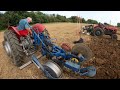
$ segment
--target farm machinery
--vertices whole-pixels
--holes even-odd
[[[83,32],[84,34],[86,30],[87,34],[89,34],[93,36],[99,36],[108,35],[112,38],[110,39],[117,39],[117,35],[116,35],[118,28],[114,26],[110,25],[106,23],[103,24],[101,23],[98,24],[94,26],[95,25],[88,25],[83,27]]]
[[[23,57],[25,56],[29,56],[31,57],[30,62],[34,63],[38,68],[39,69],[41,69],[46,77],[50,79],[54,79],[61,78],[62,76],[63,69],[66,68],[71,70],[76,73],[77,73],[81,76],[86,76],[91,77],[95,76],[96,72],[96,68],[94,66],[82,67],[83,62],[84,62],[91,59],[93,56],[93,54],[90,48],[83,44],[84,43],[74,45],[71,49],[66,43],[62,43],[61,47],[55,44],[51,38],[49,33],[45,27],[41,24],[38,23],[34,25],[31,27],[30,25],[32,31],[32,35],[28,34],[28,32],[24,30],[23,31],[19,31],[18,32],[17,27],[11,26],[4,32],[4,38],[3,45],[5,50],[7,54],[11,59],[14,64],[19,67],[25,66],[24,65],[23,63],[24,61]],[[45,63],[43,65],[40,61],[41,57],[45,56],[49,60]],[[36,51],[38,51],[42,54],[41,55],[39,58],[35,55]]]

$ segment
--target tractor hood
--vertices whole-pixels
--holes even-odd
[[[39,23],[35,24],[31,27],[35,30],[35,32],[39,33],[38,32],[42,33],[45,29],[45,26]]]

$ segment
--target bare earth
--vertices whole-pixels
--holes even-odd
[[[97,68],[97,72],[96,76],[92,78],[81,76],[78,75],[72,72],[65,69],[64,71],[63,69],[63,74],[62,79],[116,79],[120,78],[120,40],[119,42],[120,38],[119,33],[120,31],[118,31],[118,41],[111,41],[110,37],[105,36],[101,38],[91,37],[93,36],[81,35],[87,45],[91,48],[94,54],[95,58],[90,60],[86,62],[83,66],[87,66],[91,65],[96,67]],[[13,65],[10,59],[5,52],[2,45],[4,31],[2,32],[0,32],[0,69],[0,79],[46,79],[41,70],[40,70],[33,64],[31,64],[25,68],[21,70],[17,67]],[[73,41],[80,39],[80,35],[78,33],[81,27],[80,25],[78,30],[78,24],[74,23],[54,23],[52,24],[44,24],[49,32],[51,37],[52,38],[56,38],[57,40],[56,44],[57,43],[60,46],[63,42],[68,43],[69,43],[72,48],[73,44],[74,46]],[[40,61],[47,61],[46,58],[43,57]],[[82,26],[84,25],[86,24],[82,24]]]

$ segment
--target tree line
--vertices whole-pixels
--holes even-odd
[[[2,30],[8,27],[9,26],[17,26],[19,23],[20,19],[22,19],[28,17],[32,17],[33,21],[31,24],[40,23],[45,23],[60,22],[68,22],[77,23],[78,21],[82,23],[94,24],[98,24],[98,21],[90,19],[86,20],[83,18],[81,18],[77,16],[72,16],[69,18],[68,18],[65,16],[60,15],[56,14],[45,14],[39,11],[34,12],[34,11],[29,12],[27,11],[7,11],[4,13],[0,13],[0,30]]]

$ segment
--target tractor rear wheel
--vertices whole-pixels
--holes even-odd
[[[93,32],[94,34],[94,36],[102,36],[104,33],[102,29],[100,28],[95,28]]]
[[[19,45],[19,41],[15,34],[10,30],[6,30],[4,33],[4,38],[3,45],[5,50],[7,54],[12,60],[12,61],[15,65],[19,67],[20,66],[22,65],[23,55],[22,47]]]
[[[80,53],[85,59],[86,57],[86,60],[90,60],[93,56],[92,50],[86,45],[82,43],[79,43],[75,45],[72,47],[72,49],[71,53],[77,55],[77,57]]]

